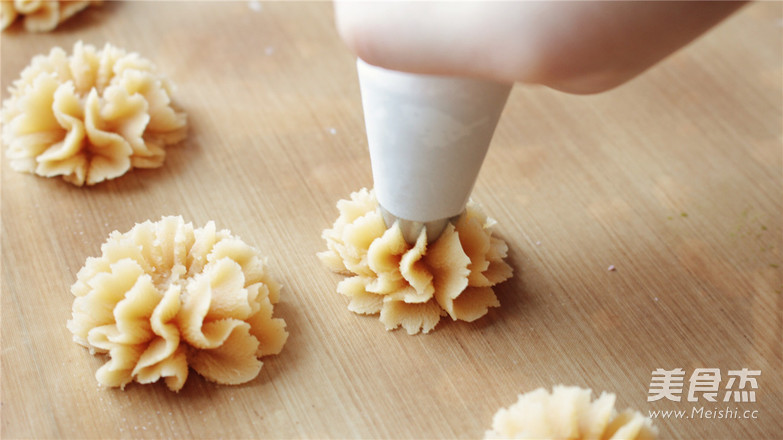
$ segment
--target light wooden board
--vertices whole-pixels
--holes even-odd
[[[783,3],[751,4],[711,33],[636,80],[610,93],[587,97],[565,95],[542,88],[518,86],[513,91],[473,195],[499,223],[498,231],[508,242],[515,276],[497,289],[502,306],[475,323],[443,322],[431,334],[412,337],[402,331],[386,332],[376,318],[353,315],[334,289],[340,278],[323,268],[314,253],[326,248],[319,234],[336,219],[335,201],[372,182],[353,58],[336,36],[329,3],[263,3],[259,12],[246,2],[110,2],[80,15],[50,34],[26,34],[18,26],[2,34],[2,94],[33,56],[60,44],[70,51],[75,40],[101,45],[108,41],[152,59],[178,86],[174,99],[189,114],[190,132],[184,144],[169,149],[164,168],[138,171],[95,187],[77,188],[60,180],[16,173],[2,160],[2,438],[481,438],[497,409],[513,404],[518,393],[562,383],[617,393],[617,407],[643,411],[717,409],[758,410],[756,419],[655,419],[663,438],[779,438],[783,435],[782,318],[783,108]],[[71,313],[70,285],[87,257],[96,255],[110,232],[175,213],[199,226],[211,219],[269,255],[274,276],[286,285],[275,313],[287,321],[291,336],[281,355],[267,358],[259,378],[243,386],[216,386],[192,374],[180,394],[170,392],[162,385],[129,385],[124,391],[99,388],[93,374],[104,361],[73,342],[65,324]],[[687,402],[688,377],[698,368],[720,368],[722,399],[730,370],[761,370],[754,403]],[[686,371],[682,401],[647,402],[653,369]]]

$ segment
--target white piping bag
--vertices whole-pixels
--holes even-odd
[[[512,85],[474,79],[415,74],[389,70],[368,64],[359,58],[357,65],[375,191],[387,228],[398,221],[407,242],[415,243],[422,230],[426,228],[428,243],[436,240],[448,223],[456,220],[464,211]]]

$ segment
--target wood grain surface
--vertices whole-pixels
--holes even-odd
[[[319,234],[336,219],[335,201],[372,182],[354,61],[335,33],[330,3],[254,3],[242,2],[109,2],[80,14],[49,34],[26,34],[18,24],[2,34],[2,94],[32,58],[58,44],[70,52],[76,40],[101,46],[107,41],[150,58],[178,87],[173,99],[189,114],[189,135],[183,144],[169,149],[163,168],[133,171],[118,179],[82,189],[67,182],[14,172],[2,158],[2,438],[481,438],[498,409],[512,404],[519,393],[563,383],[616,393],[618,409],[706,411],[736,407],[740,418],[655,418],[663,438],[783,438],[783,257],[783,3],[753,3],[669,60],[619,89],[596,96],[572,96],[537,87],[515,86],[472,196],[499,222],[498,232],[508,243],[515,276],[497,289],[502,306],[475,323],[443,321],[430,335],[409,336],[403,331],[386,332],[377,318],[354,315],[334,288],[341,277],[326,270],[314,255],[326,247]],[[192,374],[178,395],[159,384],[112,389],[99,388],[93,374],[104,361],[73,342],[66,326],[73,299],[69,288],[87,257],[96,256],[111,230],[127,231],[137,222],[177,213],[200,227],[211,219],[269,256],[273,275],[285,285],[276,314],[286,320],[291,335],[281,354],[266,358],[260,377],[242,386],[218,386]],[[732,370],[760,370],[754,403],[687,401],[688,380],[697,368],[720,369],[720,401]],[[684,369],[682,401],[648,401],[652,371]]]

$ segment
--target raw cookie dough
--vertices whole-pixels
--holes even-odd
[[[133,167],[148,168],[160,167],[165,159],[165,146],[181,141],[186,135],[186,115],[172,107],[170,98],[173,88],[167,79],[158,74],[153,63],[139,56],[108,44],[101,50],[77,41],[71,56],[57,46],[49,54],[36,56],[10,88],[11,97],[4,101],[1,116],[3,127],[2,138],[11,167],[15,170],[50,177],[59,175],[74,185],[93,184],[120,176]]]
[[[222,384],[239,384],[255,379],[263,365],[258,357],[280,353],[288,335],[283,319],[272,317],[274,304],[278,303],[280,285],[268,275],[265,260],[259,252],[225,230],[217,231],[212,221],[197,229],[179,217],[163,217],[160,221],[137,224],[127,233],[112,232],[101,248],[102,256],[88,258],[71,289],[75,298],[72,308],[72,319],[66,324],[77,343],[89,348],[91,353],[108,353],[109,360],[95,373],[100,384],[111,387],[123,387],[130,382],[150,383],[162,378],[170,390],[181,390],[188,375],[188,366],[207,379]]]
[[[337,205],[340,214],[332,228],[322,231],[328,250],[317,254],[322,262],[333,271],[349,276],[338,284],[337,291],[350,299],[348,310],[361,314],[380,314],[380,320],[388,331],[402,326],[409,334],[427,333],[434,328],[442,316],[449,315],[453,320],[474,321],[487,313],[489,307],[500,306],[492,287],[512,276],[512,268],[503,261],[508,249],[504,241],[492,235],[494,220],[488,218],[476,203],[469,203],[466,212],[455,225],[449,224],[437,241],[427,246],[425,231],[421,233],[414,247],[406,243],[397,224],[387,229],[378,210],[378,204],[373,192],[363,189],[351,194],[350,200],[340,200]]]
[[[100,4],[103,0],[70,0],[66,1],[48,0],[1,0],[0,5],[0,30],[4,30],[14,22],[18,16],[23,17],[25,30],[32,32],[45,32],[53,30],[61,23],[92,4]]]
[[[516,403],[507,408],[500,409],[493,418],[492,430],[485,433],[485,439],[653,439],[657,437],[657,429],[653,427],[650,420],[637,411],[626,410],[618,414],[614,407],[616,395],[604,393],[597,399],[591,402],[592,390],[562,386],[554,386],[551,394],[543,388],[521,395]]]

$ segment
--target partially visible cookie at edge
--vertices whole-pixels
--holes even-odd
[[[54,30],[63,22],[92,5],[102,4],[102,0],[0,0],[0,30],[5,30],[18,19],[22,20],[25,30],[29,32],[48,32]]]

